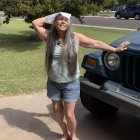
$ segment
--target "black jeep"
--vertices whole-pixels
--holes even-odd
[[[81,77],[80,83],[81,87],[81,91],[80,95],[81,101],[84,107],[93,113],[93,112],[98,115],[105,115],[103,116],[115,114],[115,112],[119,109],[123,110],[139,118],[140,118],[140,31],[137,31],[130,34],[115,41],[111,44],[113,47],[117,47],[121,42],[126,41],[130,41],[130,45],[127,46],[127,50],[124,51],[120,53],[107,52],[103,51],[99,51],[85,55],[83,59],[82,66],[86,71],[83,77]]]

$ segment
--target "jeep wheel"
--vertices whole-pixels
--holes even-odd
[[[140,15],[138,14],[135,15],[135,20],[139,20],[140,19]]]
[[[119,14],[117,14],[116,17],[116,19],[121,19],[121,15]]]
[[[103,117],[108,116],[113,116],[117,111],[119,109],[106,103],[91,96],[85,93],[81,92],[80,95],[81,101],[83,105],[86,109],[92,113],[96,114],[95,115]]]

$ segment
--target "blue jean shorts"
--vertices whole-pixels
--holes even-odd
[[[80,93],[80,87],[79,78],[75,80],[67,83],[57,83],[53,81],[49,80],[47,82],[47,96],[52,100],[56,101],[60,101],[62,100],[66,102],[76,102],[78,100]]]

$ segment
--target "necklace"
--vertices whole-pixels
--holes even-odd
[[[55,43],[57,43],[57,45],[61,45],[61,41],[59,40]]]

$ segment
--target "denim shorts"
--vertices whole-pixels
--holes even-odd
[[[78,100],[80,93],[80,87],[79,78],[75,80],[67,83],[57,83],[53,81],[49,80],[47,82],[47,96],[52,100],[56,101],[60,101],[62,100],[66,102],[76,102]]]

